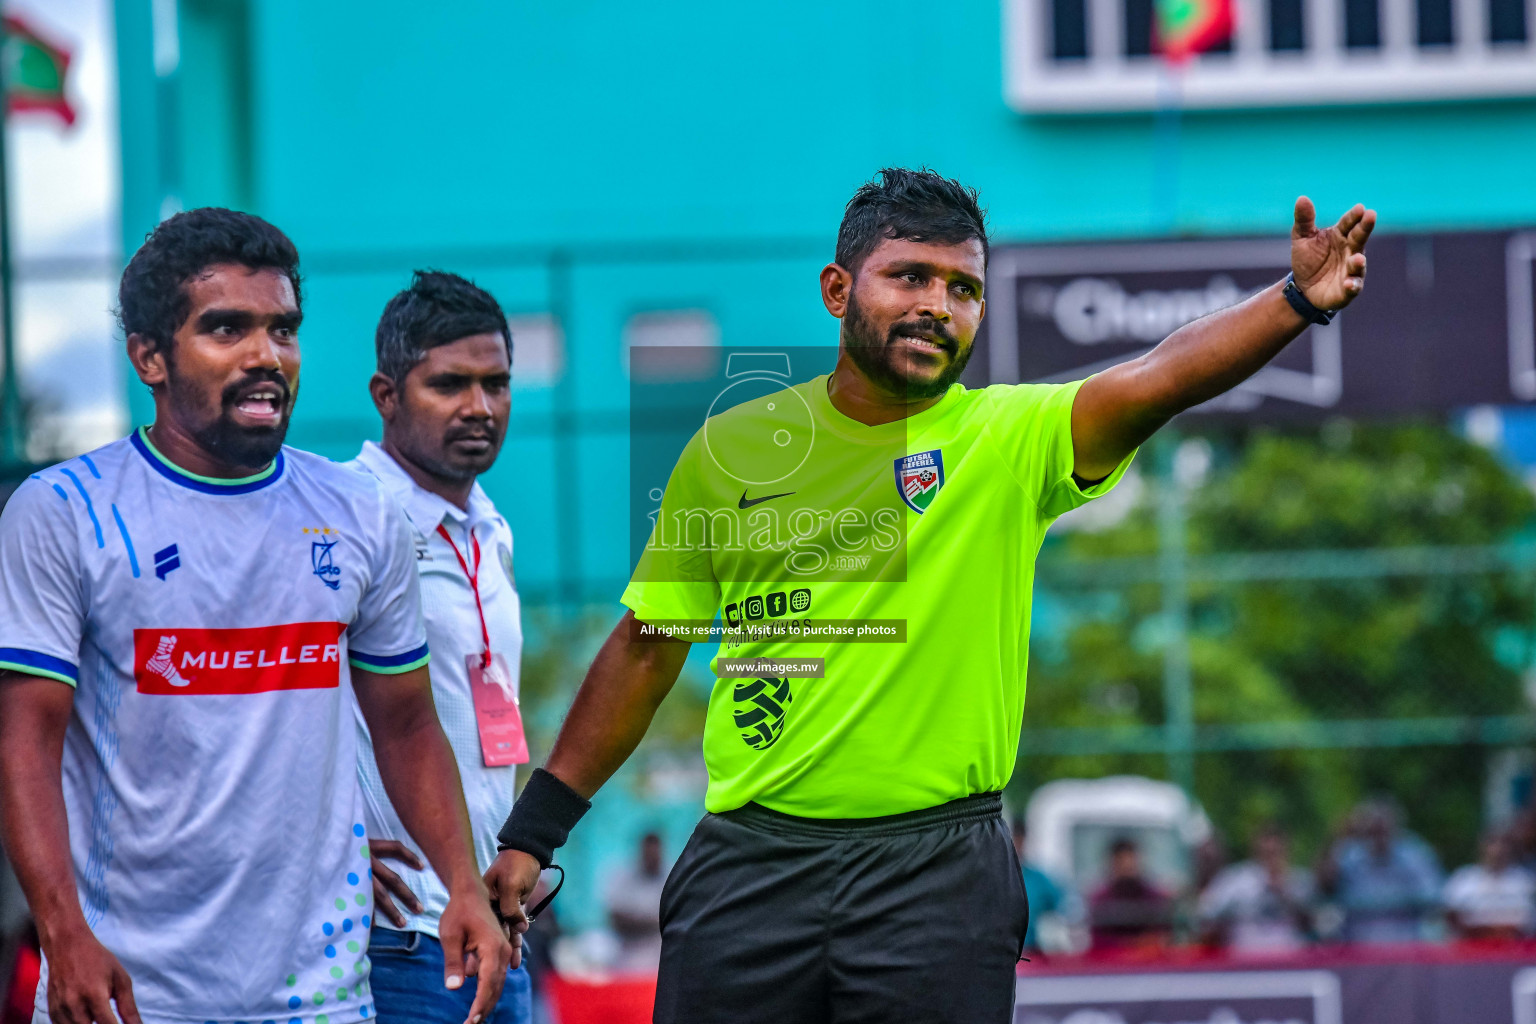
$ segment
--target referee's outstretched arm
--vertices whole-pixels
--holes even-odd
[[[1324,322],[1361,292],[1365,270],[1363,248],[1375,223],[1375,213],[1356,205],[1333,226],[1318,230],[1311,201],[1298,199],[1292,236],[1292,275],[1248,300],[1183,327],[1146,355],[1090,378],[1077,393],[1071,416],[1075,475],[1085,482],[1108,477],[1131,452],[1174,415],[1222,393],[1256,372],[1311,322]],[[602,784],[625,762],[643,737],[659,705],[674,684],[691,645],[639,637],[633,614],[627,612],[603,647],[578,692],[545,768],[533,771],[500,836],[502,850],[484,880],[505,921],[518,932],[528,927],[522,904]],[[852,279],[847,270],[835,265],[822,273]],[[927,268],[908,267],[902,276],[918,279]]]
[[[1312,322],[1324,323],[1362,292],[1366,268],[1364,248],[1376,222],[1376,212],[1356,204],[1333,227],[1317,228],[1313,203],[1303,195],[1295,203],[1290,276],[1242,302],[1185,325],[1151,351],[1090,378],[1077,393],[1072,414],[1075,476],[1084,482],[1104,479],[1137,447],[1176,414],[1222,394],[1259,370]]]
[[[692,644],[685,641],[641,639],[633,613],[627,611],[601,648],[578,691],[544,768],[533,771],[502,833],[502,851],[485,876],[486,885],[503,918],[521,932],[527,925],[522,905],[572,827],[589,806],[590,798],[634,751],[648,729],[656,711],[677,680]],[[519,850],[506,847],[505,838],[516,834]]]

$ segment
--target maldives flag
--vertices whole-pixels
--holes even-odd
[[[1180,63],[1192,56],[1220,44],[1230,37],[1233,27],[1233,0],[1155,0],[1154,39],[1155,48],[1171,62]]]
[[[45,111],[55,114],[67,125],[74,123],[76,115],[65,94],[66,76],[71,57],[63,48],[45,39],[20,18],[7,15],[3,19],[4,43],[0,52],[6,89],[7,111]]]

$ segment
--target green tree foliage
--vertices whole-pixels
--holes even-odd
[[[563,617],[549,609],[526,607],[524,619],[526,637],[520,684],[520,698],[533,766],[544,764],[575,693],[601,646],[616,624],[623,609],[600,608]],[[641,768],[653,757],[670,758],[685,753],[696,758],[701,740],[709,692],[708,682],[691,662],[659,708],[633,760]]]
[[[1190,654],[1197,725],[1528,714],[1522,679],[1536,658],[1536,580],[1529,571],[1511,571],[1192,585]],[[1187,496],[1189,553],[1285,552],[1377,548],[1486,545],[1506,541],[1531,524],[1536,505],[1528,488],[1491,453],[1435,425],[1363,425],[1336,422],[1314,431],[1267,431],[1215,439],[1216,469]],[[1163,721],[1163,657],[1169,632],[1160,585],[1139,583],[1112,590],[1071,587],[1069,560],[1156,556],[1159,539],[1154,482],[1123,521],[1108,530],[1054,532],[1043,558],[1048,590],[1038,599],[1064,627],[1038,630],[1031,661],[1026,728],[1155,725]],[[1474,856],[1488,748],[1471,745],[1202,753],[1197,761],[1196,794],[1223,832],[1242,841],[1260,821],[1278,818],[1314,850],[1354,802],[1370,793],[1390,793],[1405,808],[1410,827],[1425,835],[1452,864]],[[1030,756],[1026,745],[1017,776],[1022,787],[1065,776],[1090,777],[1117,772],[1166,775],[1165,759],[1153,755]]]

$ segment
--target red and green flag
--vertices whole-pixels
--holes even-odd
[[[1156,47],[1170,62],[1178,63],[1220,44],[1231,36],[1234,18],[1234,0],[1155,0],[1154,34]]]
[[[43,111],[55,114],[67,125],[74,122],[76,115],[66,96],[65,83],[71,57],[67,51],[38,34],[31,26],[19,18],[8,15],[3,18],[3,48],[0,53],[6,90],[6,111]]]

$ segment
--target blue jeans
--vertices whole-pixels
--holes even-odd
[[[444,988],[444,955],[441,943],[432,936],[418,932],[401,932],[374,926],[367,951],[372,964],[369,981],[379,1024],[462,1024],[467,1019],[476,991],[476,978],[468,977],[457,992]],[[531,1024],[530,981],[525,968],[509,969],[499,1003],[482,1024]]]

